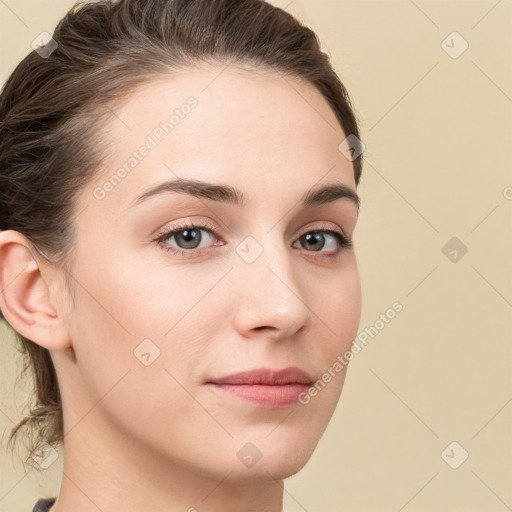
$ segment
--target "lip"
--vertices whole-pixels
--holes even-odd
[[[256,369],[209,380],[204,384],[216,391],[243,399],[266,408],[279,408],[289,406],[297,402],[299,395],[310,387],[313,382],[308,373],[297,367],[290,367],[279,370],[274,370],[267,368]]]
[[[274,370],[267,368],[262,368],[238,373],[218,378],[208,380],[206,383],[240,385],[274,385],[297,384],[312,385],[312,378],[305,371],[297,367],[289,367],[279,370]]]

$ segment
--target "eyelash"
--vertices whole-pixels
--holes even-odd
[[[164,231],[159,233],[153,241],[161,246],[164,250],[180,256],[189,257],[193,257],[194,253],[201,252],[201,249],[194,249],[184,250],[175,248],[165,243],[168,238],[185,230],[206,230],[212,235],[217,238],[214,228],[206,223],[200,224],[194,224],[186,222],[175,226],[169,230]],[[320,228],[304,232],[297,240],[306,234],[321,233],[326,233],[332,235],[337,241],[339,246],[335,253],[329,254],[319,251],[320,257],[335,258],[339,257],[342,250],[353,246],[352,240],[340,232],[329,229],[324,229]],[[316,251],[306,251],[315,253]]]

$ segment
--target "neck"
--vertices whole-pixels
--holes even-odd
[[[108,511],[139,512],[147,510],[154,512],[282,512],[283,494],[283,481],[270,478],[251,480],[232,477],[229,472],[222,475],[199,474],[196,469],[170,460],[159,452],[114,429],[93,412],[65,435],[64,448],[64,471],[59,494],[51,512],[89,512]]]

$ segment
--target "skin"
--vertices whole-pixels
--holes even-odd
[[[361,313],[361,290],[354,248],[340,248],[338,258],[325,257],[337,251],[336,240],[326,234],[325,247],[316,252],[297,241],[303,234],[320,229],[333,229],[353,238],[358,216],[356,206],[346,198],[304,210],[299,203],[305,191],[322,184],[341,183],[356,191],[352,164],[337,148],[345,136],[328,104],[312,85],[269,71],[210,65],[153,80],[128,96],[104,130],[111,150],[97,178],[79,193],[76,211],[77,242],[72,269],[73,293],[65,287],[63,273],[42,260],[24,236],[12,230],[0,233],[1,308],[8,322],[23,335],[51,351],[61,389],[65,426],[64,473],[58,499],[51,512],[112,510],[135,511],[281,512],[283,499],[283,479],[299,471],[310,458],[336,407],[345,378],[346,367],[309,403],[271,409],[213,391],[203,384],[207,379],[261,367],[277,369],[298,365],[317,380],[346,351],[356,335]],[[151,186],[178,176],[232,185],[243,192],[247,201],[243,207],[179,193],[162,194],[129,209],[131,201]],[[199,105],[101,201],[94,196],[94,188],[102,185],[143,144],[148,134],[192,95]],[[202,230],[203,240],[194,257],[177,256],[152,240],[163,230],[184,222],[209,222],[216,230],[212,238]],[[160,356],[147,367],[134,355],[134,349],[147,337],[160,349]],[[234,249],[248,235],[258,242],[263,253],[249,264]],[[235,454],[250,441],[263,455],[253,467],[247,468]],[[163,243],[180,249],[175,236]]]

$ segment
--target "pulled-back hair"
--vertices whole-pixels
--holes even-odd
[[[66,282],[71,290],[69,276],[75,239],[74,222],[77,195],[95,175],[105,157],[99,131],[113,112],[115,104],[139,86],[154,78],[204,63],[230,63],[266,68],[310,83],[321,93],[333,111],[345,134],[359,138],[358,126],[347,91],[332,67],[328,55],[324,53],[314,32],[285,11],[261,0],[103,0],[93,3],[78,3],[60,21],[47,45],[38,51],[34,50],[22,60],[8,79],[0,96],[0,230],[15,230],[26,236],[37,252],[51,264],[65,271]],[[44,442],[54,445],[63,442],[63,416],[57,376],[48,350],[23,337],[9,326],[24,355],[23,373],[30,369],[34,382],[35,397],[29,414],[11,430],[10,444],[23,426],[33,435],[32,448]],[[362,168],[362,155],[353,160],[355,183],[359,184]]]

